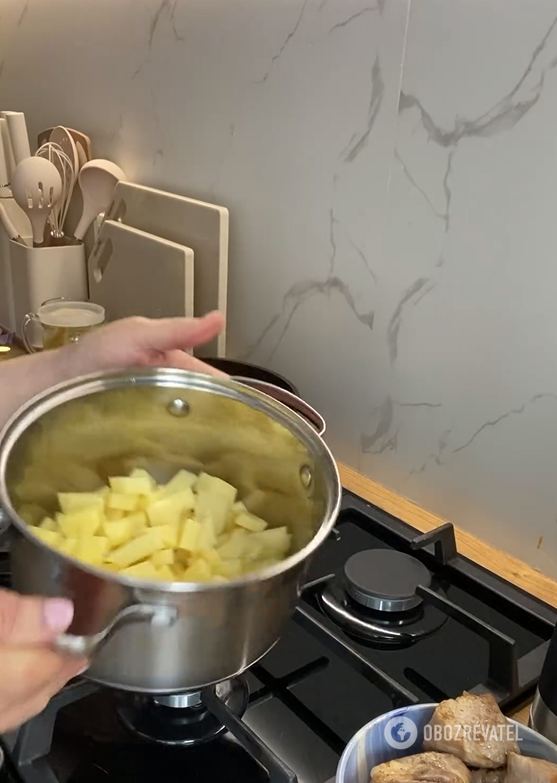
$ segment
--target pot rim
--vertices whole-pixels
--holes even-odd
[[[265,581],[290,570],[303,562],[324,542],[332,530],[340,509],[342,493],[339,471],[330,449],[309,422],[298,414],[268,395],[231,379],[221,379],[207,374],[172,368],[150,368],[140,367],[121,370],[96,372],[62,382],[32,397],[12,415],[0,433],[0,525],[3,512],[8,518],[8,524],[13,525],[25,538],[49,553],[93,575],[128,587],[163,593],[178,594],[225,590]],[[30,425],[62,403],[111,389],[124,388],[124,380],[134,385],[157,386],[161,388],[179,387],[181,380],[183,390],[200,390],[220,394],[244,403],[248,397],[255,409],[267,414],[294,433],[305,444],[323,457],[331,474],[331,493],[324,518],[314,536],[307,545],[275,566],[230,580],[226,583],[164,582],[125,577],[105,569],[90,565],[50,547],[30,531],[30,526],[21,519],[12,505],[6,482],[7,463],[15,444]]]

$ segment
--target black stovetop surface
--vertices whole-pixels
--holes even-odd
[[[468,691],[492,690],[504,710],[517,706],[533,694],[557,614],[555,610],[454,553],[453,528],[449,525],[423,537],[414,529],[347,492],[335,531],[316,555],[300,606],[277,646],[246,673],[250,695],[243,721],[296,775],[298,783],[326,783],[333,777],[343,748],[358,729],[374,717],[401,704],[436,701]],[[24,758],[38,755],[37,746],[28,739],[36,732],[38,719],[2,741],[10,759],[22,762],[17,776],[0,778],[0,783],[22,780],[26,783],[109,783],[113,781],[151,781],[163,777],[165,783],[238,783],[275,783],[228,732],[198,748],[172,747],[142,741],[120,724],[114,706],[127,696],[82,682],[78,687],[91,693],[61,709],[54,724],[52,750],[46,759]],[[430,614],[445,623],[431,635],[405,647],[377,647],[348,636],[322,610],[318,596],[330,575],[341,573],[346,559],[358,551],[378,548],[397,549],[418,557],[434,575],[433,595],[423,594]]]

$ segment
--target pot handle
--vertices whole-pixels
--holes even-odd
[[[326,430],[326,423],[323,417],[312,407],[298,396],[280,387],[270,383],[247,377],[237,376],[232,376],[231,380],[241,383],[267,395],[289,408],[306,420],[314,427],[320,436],[323,436]]]
[[[93,635],[85,636],[66,634],[59,635],[54,642],[54,646],[57,651],[77,657],[90,658],[122,625],[133,622],[147,622],[156,627],[165,628],[172,627],[178,618],[178,611],[176,607],[167,605],[153,605],[143,604],[133,604],[121,610],[103,630]]]

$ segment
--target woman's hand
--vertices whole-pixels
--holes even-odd
[[[23,597],[8,591],[0,590],[0,734],[12,730],[42,711],[52,697],[71,679],[87,666],[87,660],[70,658],[54,651],[50,646],[57,635],[64,632],[72,622],[73,610],[71,602],[64,599],[47,599],[32,597]]]
[[[144,366],[154,366],[173,367],[208,373],[220,377],[227,377],[184,351],[210,341],[221,332],[224,322],[223,317],[215,312],[199,318],[150,319],[142,318],[129,318],[110,323],[86,335],[77,343],[55,350],[11,360],[0,365],[0,430],[12,414],[33,396],[60,382],[98,371]]]
[[[72,377],[97,371],[139,366],[172,367],[208,373],[219,376],[224,375],[183,351],[208,343],[220,333],[224,324],[223,318],[217,311],[200,318],[147,319],[139,317],[119,320],[85,335],[79,343],[59,350],[69,365],[64,374]]]

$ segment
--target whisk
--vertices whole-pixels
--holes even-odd
[[[49,221],[51,229],[50,233],[53,238],[59,239],[64,237],[64,226],[76,181],[77,173],[70,158],[59,145],[53,142],[46,142],[36,151],[36,156],[44,158],[50,161],[57,169],[60,175],[62,182],[62,194],[60,199],[50,212]]]

